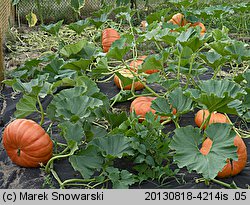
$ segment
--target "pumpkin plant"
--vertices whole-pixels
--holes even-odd
[[[16,119],[7,125],[3,133],[3,145],[8,155],[13,162],[18,165],[24,167],[38,167],[42,165],[45,165],[52,156],[53,148],[53,143],[49,136],[41,126],[32,120],[26,119]]]

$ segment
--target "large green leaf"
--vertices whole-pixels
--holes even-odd
[[[109,73],[108,61],[106,57],[104,57],[100,59],[97,59],[97,63],[96,67],[92,67],[92,69],[90,75],[94,78],[101,78],[107,76],[106,72],[107,73]]]
[[[112,44],[107,55],[108,58],[114,58],[112,59],[122,60],[125,55],[131,48],[131,46],[133,38],[131,35],[125,35],[127,36],[123,36],[119,39],[112,43]]]
[[[108,167],[106,170],[108,178],[111,180],[113,186],[112,187],[112,188],[117,189],[126,189],[130,187],[128,186],[134,184],[137,180],[136,180],[134,175],[126,170],[121,170],[121,171],[117,168],[112,167]]]
[[[66,139],[67,143],[69,144],[74,142],[79,143],[84,140],[85,136],[84,135],[84,131],[81,124],[79,122],[75,123],[69,122],[70,121],[65,121],[59,124],[58,123],[58,127],[62,130],[61,131],[62,136]]]
[[[66,119],[64,120],[76,121],[80,119],[85,119],[91,115],[91,109],[93,109],[102,105],[103,105],[103,102],[101,100],[94,98],[86,96],[77,96],[77,97],[66,99],[61,100],[61,101],[56,103],[56,117]]]
[[[170,108],[170,104],[166,98],[159,97],[157,98],[156,99],[152,101],[151,108],[155,110],[157,114],[164,116],[168,116],[172,115],[172,109]]]
[[[31,96],[37,96],[44,97],[49,93],[51,92],[51,84],[47,82],[46,82],[49,76],[48,74],[43,74],[45,75],[39,75],[38,78],[33,79],[28,82],[22,82],[19,78],[15,79],[9,79],[4,81],[5,84],[11,86],[16,91],[24,93],[22,94],[27,94]]]
[[[51,119],[55,119],[68,120],[74,122],[78,121],[79,120],[86,120],[92,113],[93,115],[93,109],[96,108],[103,106],[103,101],[97,98],[91,97],[86,94],[87,92],[87,87],[75,87],[73,88],[64,90],[57,94],[52,101],[48,107],[48,115]]]
[[[60,20],[62,21],[58,21],[57,23],[46,25],[41,25],[41,28],[45,31],[53,35],[58,35],[60,29],[62,25],[64,20]]]
[[[64,69],[69,69],[79,71],[81,74],[81,71],[85,71],[89,68],[89,64],[90,65],[92,61],[88,59],[82,59],[82,58],[78,60],[73,60],[66,63],[61,67]]]
[[[238,84],[234,82],[233,82],[226,79],[222,80],[211,80],[201,81],[199,85],[198,84],[198,89],[191,89],[186,92],[190,95],[193,100],[201,104],[206,106],[207,109],[211,112],[215,111],[228,113],[231,114],[238,114],[236,108],[229,107],[228,104],[233,101],[237,99],[239,99],[246,94],[245,90]]]
[[[177,114],[183,114],[188,112],[192,110],[193,107],[192,106],[193,102],[192,99],[184,95],[182,89],[180,88],[175,88],[168,96],[168,100],[165,98],[158,98],[153,101],[151,107],[155,110],[157,114],[164,116],[169,116],[173,115],[173,111],[172,108],[175,108],[177,112]]]
[[[146,18],[146,21],[150,24],[154,22],[154,21],[159,22],[163,19],[161,18],[166,15],[171,9],[172,8],[163,8],[165,9],[161,9],[149,14]]]
[[[219,67],[223,65],[228,61],[228,58],[226,57],[224,57],[220,54],[213,50],[211,50],[209,51],[204,53],[199,56],[211,67],[215,70]]]
[[[226,165],[228,157],[234,160],[237,160],[237,156],[236,151],[237,149],[234,145],[234,139],[236,135],[232,130],[230,125],[226,124],[216,123],[218,124],[211,124],[205,131],[204,135],[209,137],[213,142],[210,152],[206,156],[200,153],[199,148],[202,143],[203,136],[200,134],[200,130],[191,126],[184,127],[176,129],[174,134],[173,139],[170,144],[171,149],[176,150],[173,159],[177,164],[179,168],[187,167],[188,171],[195,171],[198,173],[202,174],[204,178],[208,179],[212,179],[216,177],[218,172]]]
[[[166,43],[170,45],[174,45],[176,43],[176,39],[178,36],[179,35],[175,32],[171,32],[171,30],[167,28],[163,29],[160,30],[155,38],[156,38],[156,40],[165,42]]]
[[[194,28],[193,27],[189,28],[185,31],[182,32],[176,40],[177,41],[184,47],[189,47],[193,52],[197,51],[200,47],[202,47],[204,43],[209,39],[204,37],[207,37],[205,36],[201,37],[200,32],[200,27],[198,26]]]
[[[238,64],[242,63],[242,61],[250,60],[250,49],[248,49],[245,43],[240,41],[233,41],[233,43],[232,44],[225,47],[225,51],[226,49],[236,61]]]
[[[184,95],[183,91],[180,87],[178,88],[177,88],[170,93],[168,97],[169,99],[169,101],[173,108],[175,108],[177,112],[177,114],[183,114],[189,112],[193,109],[193,102],[191,98]]]
[[[88,59],[92,59],[94,54],[95,54],[96,49],[95,45],[91,42],[89,42],[85,40],[81,40],[77,42],[72,44],[69,44],[65,46],[60,50],[60,54],[66,57],[70,58],[74,58],[78,59],[79,58]]]
[[[127,112],[115,113],[106,112],[105,115],[105,116],[109,123],[112,129],[115,129],[113,128],[117,127],[125,121],[126,121],[128,117],[126,113]]]
[[[69,161],[74,169],[75,170],[80,172],[82,176],[82,177],[87,179],[91,177],[96,171],[98,171],[102,168],[104,160],[103,158],[98,152],[95,146],[89,146],[84,150],[82,150],[76,154],[69,157]]]
[[[147,70],[157,69],[158,70],[163,70],[163,59],[158,55],[151,55],[147,57],[144,61],[142,65],[143,66],[139,66],[142,68],[139,68],[139,73],[142,72],[146,71]]]
[[[108,14],[104,13],[99,16],[100,17],[95,18],[91,18],[89,19],[90,23],[96,27],[97,29],[101,27],[107,20],[108,18]]]
[[[109,135],[105,137],[96,138],[90,143],[98,147],[102,153],[104,157],[113,158],[120,158],[124,156],[125,155],[132,155],[133,153],[133,151],[130,144],[131,144],[131,140],[127,137],[121,134],[115,134],[113,135]]]
[[[25,95],[18,101],[18,103],[16,105],[16,111],[14,113],[15,117],[18,118],[24,118],[29,115],[33,113],[34,112],[38,111],[37,106],[36,108],[37,101],[36,97]]]
[[[86,29],[86,27],[90,26],[89,25],[89,20],[88,18],[84,20],[80,20],[76,22],[72,23],[68,25],[68,28],[74,31],[79,35]]]

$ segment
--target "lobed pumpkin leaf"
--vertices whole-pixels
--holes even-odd
[[[18,118],[24,118],[29,115],[33,113],[34,112],[38,111],[37,106],[36,108],[37,101],[38,100],[34,97],[27,95],[25,95],[17,102],[16,107],[16,111],[14,113],[15,117]]]
[[[100,59],[97,59],[97,65],[94,69],[93,67],[90,74],[91,76],[91,77],[95,78],[99,78],[99,79],[106,76],[106,74],[104,74],[109,72],[108,65],[108,61],[106,57],[104,57]]]
[[[113,135],[109,135],[105,137],[101,137],[93,139],[90,143],[90,144],[94,145],[99,148],[102,153],[102,154],[104,157],[113,158],[120,158],[124,156],[125,155],[132,155],[133,153],[133,151],[130,145],[131,141],[129,138],[121,134],[115,134]]]
[[[190,89],[186,92],[192,99],[200,104],[205,105],[207,109],[211,112],[215,111],[228,113],[229,114],[238,114],[236,108],[228,105],[230,103],[237,99],[241,99],[242,96],[246,95],[245,91],[241,86],[234,82],[224,79],[222,80],[211,80],[201,81],[199,85],[198,84],[198,89]],[[239,105],[238,102],[237,105]]]
[[[215,70],[229,60],[225,57],[224,57],[220,54],[213,50],[211,50],[205,53],[201,54],[200,53],[200,57],[211,67]]]
[[[134,175],[126,170],[121,170],[121,171],[117,168],[112,167],[108,167],[106,170],[108,178],[110,179],[113,185],[112,188],[117,189],[126,189],[130,187],[128,186],[133,184],[138,180],[136,180]]]
[[[168,97],[169,99],[170,104],[175,108],[178,114],[183,114],[188,112],[192,110],[193,108],[193,100],[189,97],[185,95],[184,94],[183,90],[179,87],[180,88],[177,88],[170,93]]]
[[[90,63],[91,65],[92,60],[88,59],[84,59],[80,58],[79,60],[73,60],[66,63],[62,66],[62,69],[68,69],[75,70],[81,73],[82,71],[86,71],[89,67]]]
[[[155,110],[156,112],[156,114],[164,116],[170,116],[172,113],[172,108],[171,110],[170,105],[167,99],[165,98],[158,97],[157,99],[156,97],[156,99],[152,101],[151,108]]]
[[[174,32],[170,32],[172,31],[168,28],[163,28],[165,29],[161,29],[158,33],[156,37],[156,40],[165,42],[165,43],[169,45],[173,45],[176,44],[176,39],[178,35],[178,34]]]
[[[152,68],[158,70],[163,70],[163,61],[160,56],[156,55],[151,55],[147,57],[144,61],[140,67],[142,68],[138,69],[139,73],[144,72],[148,70],[151,70]]]
[[[57,102],[53,104],[56,106],[56,113],[55,117],[62,118],[65,120],[69,120],[73,122],[74,122],[81,119],[85,119],[91,115],[91,109],[93,109],[95,108],[103,105],[103,102],[101,100],[94,98],[86,96],[77,96],[77,97],[62,99],[59,102],[58,99],[60,99],[55,97],[55,101],[53,102],[57,101]]]
[[[225,47],[225,50],[229,52],[233,59],[235,59],[238,64],[242,63],[242,61],[246,60],[244,61],[250,60],[250,49],[248,49],[244,42],[238,41],[233,41],[232,44]]]
[[[103,158],[97,150],[95,146],[89,145],[86,149],[82,150],[75,154],[69,157],[69,161],[74,169],[75,171],[79,171],[83,178],[88,179],[97,171],[99,171],[103,166],[104,159]]]
[[[65,121],[57,125],[61,129],[61,133],[63,137],[64,137],[67,142],[67,144],[69,144],[73,142],[76,142],[78,144],[82,141],[83,141],[85,137],[84,135],[84,131],[81,124],[79,122],[73,123],[69,121]]]
[[[85,119],[91,120],[90,115],[95,115],[93,110],[104,106],[104,101],[106,101],[106,97],[98,92],[100,92],[95,83],[86,77],[82,76],[76,80],[76,84],[74,88],[67,89],[63,90],[55,96],[50,104],[47,109],[48,117],[53,120],[68,120],[72,122],[75,122],[79,120],[87,120]]]
[[[89,20],[87,17],[86,19],[77,21],[77,22],[72,23],[68,25],[68,28],[74,31],[79,35],[86,29],[86,27],[90,26],[89,25]]]
[[[212,179],[216,177],[218,172],[226,165],[228,157],[234,159],[232,160],[237,160],[237,156],[236,151],[237,149],[234,145],[234,139],[236,135],[234,131],[232,131],[231,126],[228,124],[215,123],[208,126],[205,131],[204,135],[209,137],[213,142],[210,152],[206,155],[201,154],[199,148],[202,143],[203,137],[199,129],[191,126],[177,128],[170,144],[170,148],[176,151],[176,152],[173,158],[177,164],[179,168],[187,167],[189,172],[194,171],[203,175],[204,178],[208,179]]]
[[[132,35],[123,35],[125,36],[121,36],[121,38],[113,42],[107,54],[107,58],[115,59],[118,60],[122,60],[126,53],[130,50],[132,45],[133,37]]]
[[[62,25],[64,20],[60,20],[62,21],[58,21],[57,23],[46,25],[41,25],[41,28],[45,31],[53,35],[58,35],[60,29]]]
[[[90,23],[96,27],[97,29],[99,28],[107,21],[108,17],[109,14],[102,13],[102,15],[101,13],[98,17],[94,18],[91,18],[89,19]]]
[[[86,41],[87,40],[81,40],[75,43],[66,45],[60,50],[60,54],[68,58],[75,58],[80,60],[80,58],[87,59],[93,59],[93,55],[94,56],[96,51],[96,47],[95,47],[94,43]]]

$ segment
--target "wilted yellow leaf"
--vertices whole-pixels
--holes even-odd
[[[37,22],[37,18],[36,14],[35,14],[32,12],[30,12],[30,13],[26,15],[26,18],[28,22],[29,26],[30,27],[31,27],[35,26]]]

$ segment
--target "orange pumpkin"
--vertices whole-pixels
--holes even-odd
[[[107,28],[102,31],[102,42],[103,52],[105,52],[105,53],[109,51],[109,49],[114,41],[118,40],[120,37],[119,33],[114,29],[112,28]]]
[[[203,129],[206,129],[207,125],[209,125],[213,123],[230,123],[228,119],[225,115],[221,113],[220,113],[215,112],[211,113],[211,116],[209,122],[203,126]],[[203,122],[206,120],[209,115],[209,111],[207,110],[200,110],[196,113],[195,118],[195,122],[198,127],[201,127]]]
[[[180,13],[176,13],[178,14],[173,15],[173,17],[167,22],[170,23],[177,25],[181,27],[182,26],[184,26],[189,23],[191,22],[189,22],[186,20],[184,15]],[[199,22],[194,22],[196,23],[191,23],[190,26],[191,27],[200,26],[201,28],[201,30],[200,35],[203,36],[205,34],[206,30],[206,28],[203,23]],[[173,31],[175,30],[170,30]]]
[[[236,161],[233,160],[231,164],[230,160],[227,160],[228,162],[223,168],[217,175],[218,178],[224,178],[237,175],[238,174],[243,170],[246,165],[247,161],[247,149],[245,144],[241,137],[240,138],[237,134],[236,137],[234,139],[234,144],[237,148],[237,150],[238,160]],[[213,143],[211,139],[209,138],[207,138],[203,143],[201,148],[200,151],[203,155],[207,155],[209,153]]]
[[[145,119],[146,113],[151,112],[152,112],[154,115],[156,111],[155,110],[151,108],[152,101],[156,99],[156,97],[142,96],[140,96],[133,100],[130,107],[130,112],[134,111],[137,116],[139,116],[139,122],[141,122]],[[171,118],[168,116],[162,116],[160,117],[161,121],[163,121]],[[173,114],[176,114],[176,109],[173,109]],[[156,116],[157,118],[157,115]]]
[[[174,15],[173,14],[172,18],[167,22],[170,23],[180,26],[184,26],[188,23],[187,22],[184,15],[180,13],[178,13]]]
[[[142,64],[147,57],[148,56],[143,55],[145,56],[139,56],[137,60],[130,61],[132,62],[129,64],[129,65],[131,69],[132,70],[137,71],[139,66],[140,65]],[[144,73],[150,74],[155,73],[160,71],[156,69],[150,69],[143,72],[146,72]]]
[[[115,84],[119,89],[123,88],[125,90],[131,90],[132,86],[132,84],[124,86],[123,85],[123,84],[120,78],[116,75],[114,75],[114,82]],[[134,77],[132,73],[127,69],[122,69],[124,70],[120,70],[119,73],[125,77],[131,78],[132,79]],[[136,80],[133,84],[134,88],[134,90],[140,90],[144,88],[144,86],[141,82],[137,81]]]
[[[46,164],[48,160],[52,157],[53,147],[53,143],[50,137],[40,125],[35,122],[31,120],[25,119],[16,119],[7,125],[4,131],[3,136],[3,145],[8,155],[13,162],[18,165],[24,167],[38,167],[42,164]]]
[[[200,35],[203,36],[206,32],[206,28],[203,23],[199,22],[196,22],[190,25],[192,27],[200,26],[201,28]]]

